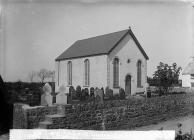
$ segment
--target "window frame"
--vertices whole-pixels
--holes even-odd
[[[86,87],[90,86],[90,63],[89,59],[85,59],[84,62],[84,86]]]
[[[113,88],[119,88],[119,82],[120,84],[119,79],[119,62],[120,62],[118,57],[115,57],[113,60]]]
[[[142,62],[143,61],[139,60],[137,62],[137,86],[138,88],[142,88]]]
[[[68,61],[67,66],[67,84],[68,86],[72,86],[72,61]]]

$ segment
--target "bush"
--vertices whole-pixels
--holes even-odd
[[[72,97],[73,92],[74,88],[75,87],[71,86],[69,88],[69,95]]]
[[[113,99],[116,100],[120,100],[120,95],[119,94],[115,94],[114,96],[113,94]]]
[[[92,86],[90,89],[90,97],[94,97],[94,88]]]
[[[85,88],[84,90],[85,94],[84,92],[85,99],[88,99],[89,97],[89,92],[88,88]]]
[[[111,89],[108,88],[110,87],[106,87],[106,92],[105,97],[108,99],[113,99],[113,90]]]
[[[119,91],[119,96],[121,100],[125,99],[125,92],[123,88],[120,88]]]
[[[81,97],[80,100],[83,101],[87,100],[89,96],[89,92],[88,88],[84,88],[86,89],[82,89],[81,93]]]
[[[70,86],[69,90],[69,94],[72,100],[74,100],[78,99],[75,88],[72,86]]]
[[[105,93],[104,92],[104,88],[103,87],[101,89],[103,94],[103,98],[104,100]]]
[[[102,89],[96,88],[95,91],[95,99],[98,103],[99,102],[103,101],[103,93]]]
[[[76,88],[76,95],[77,99],[81,100],[81,95],[82,91],[81,86],[78,85]]]
[[[81,91],[80,100],[80,101],[84,101],[84,96],[85,92],[83,88]]]
[[[107,94],[109,89],[108,85],[105,89],[105,97]]]

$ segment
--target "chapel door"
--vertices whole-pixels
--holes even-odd
[[[125,91],[126,95],[131,95],[131,76],[129,75],[127,75],[125,81]]]

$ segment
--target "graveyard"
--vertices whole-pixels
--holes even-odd
[[[76,91],[72,90],[68,91],[71,93],[65,93],[65,86],[61,85],[58,90],[58,92],[55,97],[51,95],[52,90],[50,85],[47,82],[43,87],[43,93],[41,96],[41,100],[39,105],[35,105],[31,106],[26,104],[20,103],[14,103],[13,122],[13,128],[20,129],[61,129],[59,128],[68,129],[95,130],[133,130],[139,127],[157,123],[176,118],[194,114],[193,110],[194,104],[194,95],[191,93],[187,93],[173,94],[164,96],[160,96],[149,98],[144,97],[146,96],[131,96],[127,98],[123,98],[124,94],[121,89],[120,94],[114,95],[111,94],[111,89],[106,89],[104,93],[101,89],[97,88],[93,90],[93,89],[85,96],[79,98],[83,101],[78,101],[78,97],[76,97]]]

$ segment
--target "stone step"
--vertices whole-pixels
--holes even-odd
[[[41,121],[43,122],[39,122],[39,127],[37,128],[42,129],[46,129],[50,126],[48,125],[52,125],[52,122],[48,121]]]

